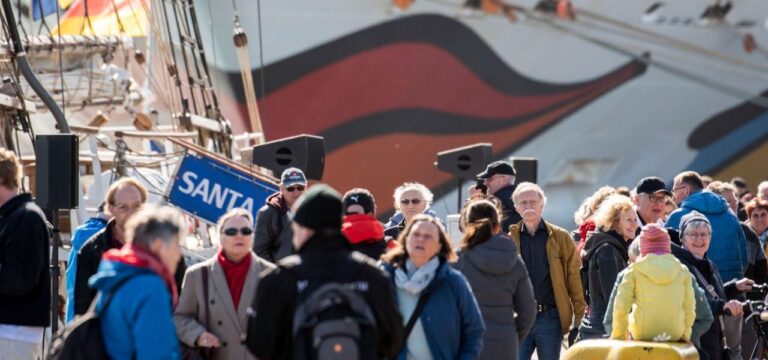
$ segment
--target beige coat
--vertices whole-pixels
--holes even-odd
[[[255,298],[260,274],[276,266],[258,257],[252,253],[252,262],[243,287],[239,306],[235,309],[223,269],[219,263],[216,256],[208,260],[190,267],[186,272],[178,305],[174,314],[174,320],[178,337],[180,341],[190,346],[194,346],[197,339],[206,329],[217,336],[222,344],[214,353],[214,359],[255,359],[248,351],[242,341],[246,333],[247,317],[247,310]],[[204,297],[202,277],[202,270],[205,266],[209,271],[209,323],[204,325],[205,317]]]

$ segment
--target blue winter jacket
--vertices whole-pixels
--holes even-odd
[[[66,273],[67,294],[65,322],[70,322],[74,317],[74,295],[77,267],[77,256],[78,252],[84,243],[100,230],[106,226],[108,220],[97,217],[91,217],[83,224],[77,227],[71,239],[71,247],[68,259]]]
[[[682,202],[681,207],[670,214],[666,226],[679,230],[680,221],[683,216],[695,210],[706,216],[712,227],[711,241],[707,256],[716,266],[719,270],[720,275],[724,282],[734,279],[743,278],[749,261],[747,251],[746,239],[738,219],[730,210],[726,201],[721,196],[709,191],[700,191],[692,194]]]
[[[482,350],[485,328],[480,309],[465,277],[459,272],[451,268],[446,261],[442,260],[436,272],[435,277],[425,291],[431,287],[433,292],[420,316],[421,321],[433,359],[437,360],[442,359],[450,360],[457,359],[476,359]],[[403,339],[403,348],[398,356],[398,360],[404,360],[408,357],[405,345],[407,339]],[[394,276],[395,268],[388,264],[383,264],[384,269],[389,273],[394,285]],[[409,319],[403,318],[405,324]]]
[[[137,267],[118,262],[102,260],[97,273],[89,279],[89,285],[100,291],[96,311],[100,312],[101,327],[106,350],[111,359],[134,359],[138,360],[159,359],[180,359],[179,343],[172,316],[172,303],[171,296],[163,280],[150,269]],[[105,293],[113,296],[106,309],[101,313]],[[129,278],[113,294],[112,290],[121,280]]]

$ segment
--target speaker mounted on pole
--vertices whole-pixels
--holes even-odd
[[[302,134],[297,136],[275,140],[259,145],[253,147],[252,153],[253,155],[252,160],[253,164],[272,170],[277,178],[286,169],[290,167],[295,167],[300,169],[304,172],[306,177],[313,180],[321,180],[324,170],[325,155],[324,144],[324,139],[318,136]]]
[[[516,171],[516,183],[526,182],[537,183],[538,179],[538,158],[530,157],[510,157],[512,164]]]
[[[434,164],[441,170],[462,179],[474,179],[477,174],[482,172],[486,166],[492,159],[492,144],[488,143],[479,143],[475,144],[443,151],[437,153],[437,162]]]
[[[78,187],[79,183],[79,144],[77,134],[48,134],[36,136],[35,154],[36,160],[36,175],[35,180],[36,194],[36,202],[40,207],[50,209],[73,209],[78,207],[79,203]]]

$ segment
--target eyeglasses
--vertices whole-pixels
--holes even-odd
[[[243,235],[250,235],[253,233],[253,229],[249,227],[243,227],[239,229],[235,228],[228,228],[223,230],[223,234],[227,235],[228,236],[235,236],[239,233],[238,232],[242,234]]]
[[[422,200],[420,199],[403,199],[399,202],[403,205],[407,205],[411,204],[416,205],[420,204]]]
[[[666,202],[668,197],[666,195],[658,196],[653,196],[645,194],[650,202],[653,203],[662,203]]]
[[[287,191],[290,192],[299,191],[303,191],[305,190],[305,186],[304,186],[298,185],[300,186],[294,186],[286,188]]]
[[[685,237],[694,238],[708,238],[712,235],[711,234],[710,232],[702,232],[700,233],[696,232],[693,232],[689,233],[685,233],[684,235]]]

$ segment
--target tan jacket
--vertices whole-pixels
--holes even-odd
[[[235,309],[223,269],[215,256],[210,259],[189,268],[186,272],[178,305],[174,314],[174,320],[178,337],[184,343],[190,346],[194,346],[197,339],[206,329],[217,336],[222,344],[214,353],[214,359],[255,359],[248,351],[242,341],[246,333],[247,317],[247,310],[255,298],[259,280],[260,274],[276,266],[258,257],[252,253],[252,260],[250,269],[246,277],[240,300],[239,306]],[[209,272],[208,284],[209,290],[209,324],[202,324],[205,320],[205,308],[203,302],[204,295],[202,277],[202,267],[208,268]]]
[[[585,312],[585,302],[580,275],[581,261],[576,251],[574,241],[566,230],[545,221],[544,223],[548,233],[546,248],[555,300],[558,311],[563,334],[568,332],[573,323],[575,327],[580,323]],[[509,235],[514,241],[519,250],[521,230],[524,226],[522,221],[509,227]]]

